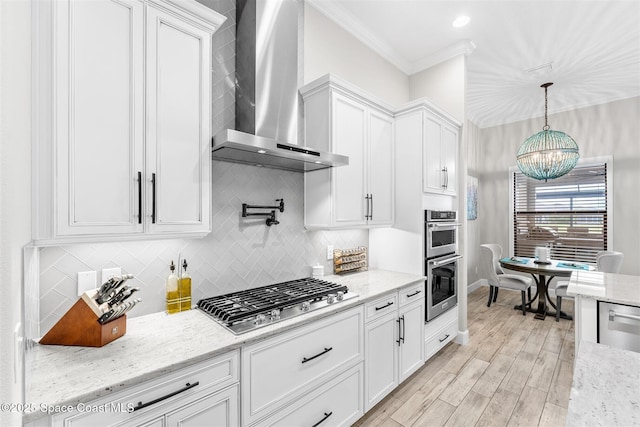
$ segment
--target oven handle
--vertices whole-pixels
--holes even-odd
[[[437,267],[438,266],[440,266],[448,264],[454,261],[458,260],[462,258],[462,255],[459,255],[439,261],[429,261],[430,264]]]
[[[457,223],[441,222],[442,223],[434,222],[429,222],[428,224],[427,222],[427,227],[431,228],[448,227],[458,227],[462,225],[461,223]]]

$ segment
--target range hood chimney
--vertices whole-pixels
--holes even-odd
[[[301,82],[298,73],[302,42],[303,0],[278,0],[274,1],[236,0],[236,118],[235,129],[223,130],[214,137],[212,155],[215,159],[302,172],[347,165],[348,157],[336,154],[323,152],[297,144],[299,133],[298,128],[299,114],[298,88]]]

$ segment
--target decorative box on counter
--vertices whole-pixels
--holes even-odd
[[[138,288],[131,288],[123,283],[134,276],[127,275],[111,278],[98,289],[87,291],[40,340],[39,344],[97,347],[101,347],[124,335],[126,331],[126,317],[125,313],[132,309],[141,299],[126,301]]]
[[[350,272],[365,271],[368,269],[367,258],[367,248],[362,246],[357,248],[347,249],[335,249],[333,253],[334,274],[341,274]]]

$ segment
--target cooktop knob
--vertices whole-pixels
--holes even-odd
[[[304,312],[309,311],[310,309],[310,302],[308,301],[304,301],[303,303],[302,301],[301,310]]]
[[[332,294],[332,293],[327,295],[327,303],[330,304],[334,303],[336,299],[336,294]]]
[[[260,325],[266,322],[266,316],[263,314],[258,314],[255,319],[254,323],[257,325]]]
[[[280,310],[278,309],[274,309],[270,311],[271,318],[272,320],[276,320],[280,319]]]
[[[338,291],[337,294],[337,299],[338,301],[342,301],[344,298],[344,292],[342,291]]]

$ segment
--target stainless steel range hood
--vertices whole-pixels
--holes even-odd
[[[257,1],[253,0],[236,0],[236,77],[235,130],[229,129],[219,132],[213,139],[212,155],[214,159],[301,172],[305,172],[348,164],[348,157],[339,154],[329,153],[298,145],[299,98],[298,89],[302,82],[298,75],[303,33],[302,29],[304,4],[302,0]]]

